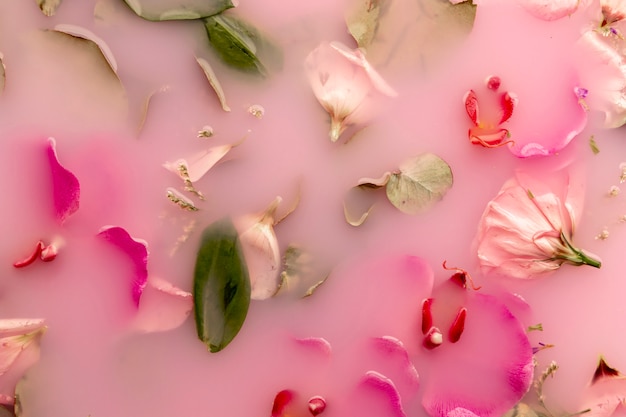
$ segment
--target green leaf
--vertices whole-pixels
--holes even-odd
[[[386,193],[389,200],[395,207],[407,214],[415,214],[423,211],[442,198],[451,187],[453,183],[453,178],[450,166],[438,156],[430,153],[426,153],[419,156],[400,167],[400,171],[392,174],[386,185]]]
[[[231,0],[124,0],[127,5],[139,16],[147,20],[153,21],[176,20],[184,20],[199,19],[211,16],[219,13],[235,6]]]
[[[282,51],[255,28],[239,19],[227,14],[219,14],[205,19],[205,25],[210,44],[222,60],[228,65],[244,72],[255,73],[267,76],[269,72],[282,68]]]
[[[194,286],[193,290],[195,319],[198,337],[205,343],[211,352],[218,352],[227,346],[239,332],[245,320],[249,308],[251,289],[248,271],[236,229],[230,219],[223,219],[208,226],[203,232],[200,250],[198,251],[194,274]]]

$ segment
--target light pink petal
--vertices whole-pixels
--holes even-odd
[[[148,256],[147,244],[144,240],[132,238],[126,230],[120,227],[114,226],[105,226],[99,231],[98,236],[104,239],[120,249],[130,258],[134,268],[134,274],[131,292],[134,303],[138,308],[140,299],[147,282],[148,272],[147,268]]]
[[[431,417],[445,417],[460,412],[459,407],[482,417],[499,417],[503,415],[519,401],[529,389],[533,376],[532,349],[524,327],[496,297],[471,292],[468,296],[465,305],[468,311],[464,333],[458,342],[453,344],[448,343],[432,351],[426,352],[420,357],[419,369],[423,377],[424,394],[421,402]]]
[[[610,378],[601,380],[589,387],[583,396],[581,403],[581,409],[590,409],[592,410],[584,415],[591,417],[620,417],[624,416],[624,408],[626,405],[626,380],[622,378]]]
[[[577,10],[581,3],[585,3],[585,0],[518,0],[518,3],[522,5],[527,12],[540,19],[548,21],[556,20],[572,14]]]
[[[309,337],[305,338],[296,338],[295,341],[300,345],[305,348],[309,349],[318,353],[325,357],[329,357],[332,353],[332,347],[330,343],[326,339],[319,337]]]
[[[154,332],[171,330],[180,326],[188,317],[193,309],[193,299],[191,293],[180,289],[168,282],[159,278],[152,277],[147,287],[141,296],[138,313],[135,319],[134,328],[143,332]]]
[[[546,128],[545,130],[533,129],[534,132],[542,132],[540,133],[531,133],[530,129],[523,129],[511,127],[512,136],[511,138],[513,142],[510,148],[511,152],[518,157],[525,158],[535,156],[546,156],[555,154],[564,148],[576,137],[583,131],[587,124],[587,112],[583,105],[580,104],[572,86],[571,92],[568,96],[564,96],[558,114],[558,120],[551,124],[550,128]],[[535,123],[540,122],[536,118]],[[528,120],[527,123],[533,123]]]
[[[78,210],[80,197],[80,185],[78,180],[75,175],[65,168],[59,163],[56,151],[56,143],[55,139],[50,137],[48,140],[47,154],[51,171],[53,186],[53,196],[55,211],[55,215],[58,222],[62,224],[68,217]]]
[[[33,365],[39,358],[39,343],[41,336],[46,329],[43,319],[1,319],[0,325],[0,403],[8,404],[12,404],[15,392],[15,386],[19,380],[29,367]]]
[[[228,144],[213,147],[204,151],[199,152],[186,159],[179,159],[173,162],[166,162],[163,166],[170,171],[180,176],[180,165],[182,164],[187,168],[190,182],[195,182],[200,179],[227,154],[236,145]]]
[[[479,416],[478,416],[474,413],[466,409],[459,407],[458,407],[448,412],[447,417],[481,417]]]

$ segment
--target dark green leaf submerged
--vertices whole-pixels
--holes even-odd
[[[231,0],[124,0],[127,5],[139,16],[147,20],[154,21],[177,20],[185,20],[198,19],[214,15],[219,13],[234,6]]]
[[[248,272],[237,232],[230,219],[223,219],[212,224],[203,231],[201,246],[197,256],[194,274],[194,311],[198,336],[207,346],[211,352],[218,352],[227,346],[235,337],[244,323],[249,307],[251,289]]]
[[[270,71],[280,69],[282,65],[282,53],[279,48],[266,38],[255,28],[239,19],[223,13],[204,19],[209,42],[222,60],[228,65],[245,72],[261,74],[266,77]]]

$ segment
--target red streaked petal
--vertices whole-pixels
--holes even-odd
[[[475,125],[478,125],[478,119],[479,115],[478,104],[477,96],[473,90],[469,90],[464,97],[464,103],[467,114]]]
[[[140,239],[133,239],[125,229],[115,226],[105,226],[99,231],[98,235],[117,247],[129,256],[134,267],[134,277],[132,283],[132,299],[138,308],[140,299],[147,282],[148,273],[147,268],[148,255],[147,242]]]
[[[41,256],[42,251],[45,247],[44,243],[40,239],[37,243],[32,253],[27,257],[19,261],[17,261],[12,265],[16,268],[22,268],[31,264],[38,258]]]
[[[59,163],[56,151],[56,141],[51,136],[48,140],[47,154],[51,171],[53,187],[53,196],[55,211],[55,216],[58,222],[62,224],[68,217],[78,210],[80,197],[80,185],[76,176]]]
[[[510,119],[516,106],[518,102],[517,96],[514,93],[506,92],[501,95],[500,102],[500,106],[502,113],[499,123],[500,125]]]

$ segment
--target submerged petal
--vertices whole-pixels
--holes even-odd
[[[132,283],[132,298],[136,306],[139,307],[139,302],[142,294],[147,282],[148,272],[147,267],[148,257],[147,242],[140,239],[134,239],[125,229],[115,226],[105,226],[99,231],[98,235],[112,244],[128,255],[134,267],[134,275]]]
[[[0,403],[11,404],[12,406],[15,392],[15,387],[18,381],[27,369],[37,361],[39,357],[39,342],[42,335],[46,328],[43,319],[0,319]]]
[[[193,299],[191,293],[180,289],[168,282],[159,278],[151,278],[149,284],[142,294],[139,306],[139,310],[134,323],[134,328],[143,332],[155,332],[171,330],[180,326],[188,317],[193,309]]]
[[[529,13],[538,18],[543,20],[550,21],[556,20],[570,15],[574,13],[582,3],[586,3],[586,0],[517,0]]]
[[[79,206],[80,192],[80,185],[76,176],[60,164],[57,156],[56,147],[56,142],[54,138],[48,138],[47,154],[51,171],[53,187],[53,195],[55,211],[55,215],[58,222],[62,224],[71,215],[78,210]]]

